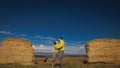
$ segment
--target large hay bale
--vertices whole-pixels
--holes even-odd
[[[15,38],[8,38],[4,40],[1,45],[2,45],[0,48],[0,64],[12,63],[16,63],[24,65],[29,65],[33,64],[34,56],[34,51],[32,47],[32,44],[26,40],[25,39]]]
[[[96,39],[94,40],[93,40],[87,43],[86,45],[87,57],[88,55],[87,61],[91,63],[96,62],[112,63],[120,63],[120,40],[118,39]]]

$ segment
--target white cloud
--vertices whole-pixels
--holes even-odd
[[[85,55],[86,53],[85,47],[83,46],[66,46],[65,49],[65,53],[72,54]]]
[[[71,54],[76,55],[74,54],[79,55],[85,55],[86,54],[85,47],[83,46],[65,46],[65,54]],[[39,45],[33,45],[33,46],[35,53],[39,52],[48,53],[52,53],[54,49],[54,47],[53,46]]]
[[[65,41],[65,44],[71,46],[84,46],[85,42],[83,41]]]
[[[0,34],[12,35],[14,35],[14,34],[8,31],[2,30],[0,30]]]
[[[55,38],[51,37],[46,37],[46,39],[51,40],[57,40]]]
[[[54,41],[57,39],[52,37],[44,37],[44,36],[35,36],[36,39],[37,39],[37,42],[39,41],[40,43],[39,44],[42,44],[42,45],[34,45],[34,50],[35,50],[35,52],[47,52],[48,54],[49,52],[53,52],[54,49],[53,46],[52,47]],[[78,41],[77,43],[76,41],[65,41],[65,52],[66,54],[78,54],[78,55],[85,55],[86,54],[85,47],[84,47],[84,44],[85,42],[84,41]],[[37,43],[38,44],[38,43]],[[46,46],[47,45],[47,46]]]
[[[41,39],[45,37],[43,36],[35,36],[35,38],[40,38]]]
[[[35,40],[34,40],[36,43],[37,44],[51,45],[53,45],[53,42],[57,39],[52,37],[46,36],[48,37],[44,36],[41,36],[39,35],[34,37]]]
[[[25,34],[21,34],[20,36],[24,36],[24,37],[28,35]]]
[[[37,35],[39,36],[35,36],[35,38],[47,40],[55,40],[57,38],[49,37],[41,36]]]
[[[45,46],[41,44],[40,47],[44,47]]]
[[[17,36],[23,37],[28,40],[29,40],[33,43],[34,43],[33,47],[35,52],[44,52],[48,53],[51,52],[52,53],[54,49],[52,45],[53,45],[53,42],[57,39],[52,37],[38,36],[32,37],[28,35],[24,34],[20,34]],[[65,41],[65,53],[70,54],[78,54],[80,55],[83,54],[81,55],[86,54],[85,48],[83,43],[85,42],[83,41],[78,42],[74,41]],[[0,30],[0,34],[13,35],[17,35],[17,34],[9,32],[10,31]],[[39,44],[40,45],[35,45],[35,44]],[[27,35],[27,39],[26,37]]]
[[[35,49],[34,50],[35,53],[40,52],[47,53],[51,52],[52,53],[54,49],[52,46],[40,45],[33,45],[31,46]]]

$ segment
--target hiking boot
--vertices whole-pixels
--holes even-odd
[[[48,61],[48,57],[47,56],[44,60],[44,62],[47,62]]]
[[[60,64],[60,68],[63,68],[63,64]]]

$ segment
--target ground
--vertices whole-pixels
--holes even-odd
[[[98,63],[87,63],[86,60],[86,56],[65,56],[63,60],[64,65],[63,68],[120,68],[120,64],[112,64]],[[53,68],[51,66],[51,62],[45,62],[47,63],[43,62],[44,58],[44,56],[36,56],[35,61],[34,60],[35,64],[31,66],[25,66],[17,64],[0,64],[0,68]],[[56,64],[54,68],[59,68],[59,63],[57,59]]]

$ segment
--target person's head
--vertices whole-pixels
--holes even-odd
[[[59,37],[59,40],[63,40],[63,38],[61,37]]]
[[[54,41],[54,45],[58,44],[58,41]]]

